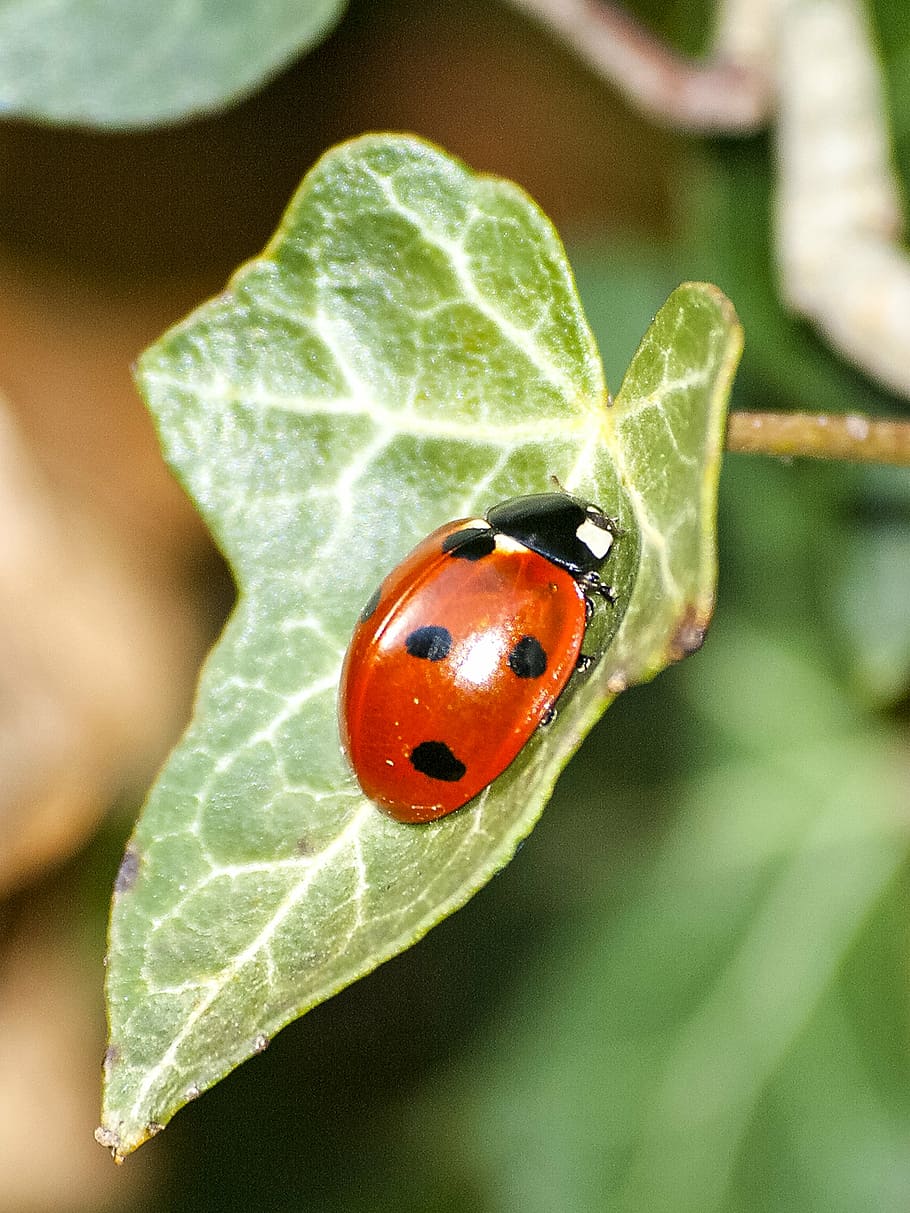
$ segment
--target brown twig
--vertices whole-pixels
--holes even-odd
[[[738,133],[756,131],[767,123],[772,103],[771,76],[756,63],[737,58],[734,48],[719,44],[703,59],[694,61],[677,54],[625,11],[621,5],[601,0],[511,0],[513,5],[545,23],[634,104],[658,122],[697,132]]]
[[[884,464],[910,467],[910,421],[872,419],[858,414],[837,415],[793,413],[732,412],[729,418],[726,445],[729,451],[784,457],[802,457]]]

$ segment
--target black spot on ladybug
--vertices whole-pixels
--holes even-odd
[[[457,782],[466,774],[466,767],[443,741],[423,741],[410,754],[410,761],[416,770],[430,778],[445,782]]]
[[[374,613],[378,605],[381,595],[381,586],[376,589],[362,609],[359,616],[359,622],[366,622]]]
[[[127,847],[115,880],[114,891],[119,894],[127,892],[133,888],[138,876],[140,861],[139,853],[131,847]]]
[[[493,553],[496,546],[496,539],[495,532],[490,528],[466,528],[447,537],[443,540],[442,551],[460,559],[465,559],[471,561],[477,561]]]
[[[451,634],[445,627],[437,625],[428,625],[419,628],[410,633],[405,640],[405,647],[410,656],[435,662],[442,660],[448,655],[452,642]]]
[[[513,647],[508,656],[508,664],[513,673],[518,677],[524,679],[533,679],[541,677],[547,670],[547,656],[545,651],[538,640],[531,636],[523,636]]]

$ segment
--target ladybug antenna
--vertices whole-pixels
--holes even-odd
[[[557,491],[565,495],[569,495],[563,486],[556,474],[555,473],[550,475],[549,479]]]

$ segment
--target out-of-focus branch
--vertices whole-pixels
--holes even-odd
[[[511,0],[512,4],[544,21],[631,101],[652,118],[692,131],[736,133],[751,130],[777,119],[778,192],[776,210],[776,245],[782,293],[790,307],[811,319],[838,351],[884,385],[910,398],[910,258],[901,244],[902,218],[899,192],[891,165],[887,115],[882,94],[881,75],[862,0],[720,0],[712,44],[702,61],[686,60],[641,27],[619,5],[600,0]]]
[[[715,44],[703,60],[693,61],[677,55],[617,4],[587,0],[510,0],[513,5],[548,25],[598,72],[607,78],[635,105],[657,121],[693,131],[740,133],[756,130],[766,124],[771,107],[772,76],[767,46],[767,22],[761,19],[769,0],[754,0],[750,5],[738,0],[722,5]]]
[[[910,467],[910,422],[871,419],[860,415],[823,415],[796,413],[766,413],[732,412],[729,417],[726,446],[729,451],[785,457],[805,457],[895,465]]]
[[[856,0],[795,0],[784,5],[780,19],[778,66],[779,117],[777,131],[779,181],[776,206],[778,260],[784,297],[794,309],[812,319],[835,347],[885,385],[910,397],[910,259],[900,244],[902,221],[900,194],[892,167],[880,73],[864,12]]]

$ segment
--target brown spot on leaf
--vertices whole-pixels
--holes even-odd
[[[115,881],[114,890],[117,894],[128,892],[134,887],[138,876],[140,861],[139,853],[133,847],[128,847],[125,852]]]
[[[109,1073],[112,1068],[120,1061],[121,1055],[121,1049],[115,1044],[110,1044],[105,1050],[102,1063],[105,1073]]]
[[[679,661],[700,649],[704,641],[711,614],[710,610],[706,613],[690,605],[670,641],[668,648],[668,659],[673,662]]]
[[[267,1035],[259,1033],[255,1038],[253,1045],[254,1052],[257,1054],[264,1052],[268,1047],[270,1043],[270,1039]]]

